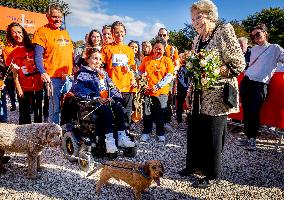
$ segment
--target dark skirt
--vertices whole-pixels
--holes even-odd
[[[196,171],[201,170],[204,175],[209,179],[216,179],[220,178],[221,162],[221,153],[223,148],[225,135],[227,124],[227,116],[212,116],[201,114],[189,114],[188,119],[187,144],[187,151],[186,164],[187,168],[192,172]]]

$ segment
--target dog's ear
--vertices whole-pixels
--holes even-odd
[[[150,176],[150,164],[148,160],[144,165],[143,168],[144,171],[146,176]]]
[[[163,172],[165,172],[164,166],[162,162],[160,160],[160,164]]]

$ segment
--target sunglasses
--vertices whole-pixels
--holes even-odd
[[[261,32],[260,31],[254,34],[251,34],[251,36],[253,39],[257,37],[260,37],[261,36]]]
[[[159,37],[166,37],[168,35],[166,34],[158,34]]]

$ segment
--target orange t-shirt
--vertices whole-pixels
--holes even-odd
[[[120,91],[121,92],[135,92],[136,90],[137,89],[131,86],[131,81],[135,79],[133,71],[132,72],[134,65],[135,67],[134,52],[129,46],[125,45],[110,44],[110,45],[104,45],[101,51],[102,53],[102,62],[107,64],[106,70],[109,76],[112,80],[113,82]]]
[[[173,63],[175,61],[178,59],[179,59],[178,50],[174,47],[170,45],[167,45],[165,49],[165,54],[166,56],[171,58]]]
[[[172,73],[173,75],[174,70],[174,66],[172,60],[168,57],[164,56],[159,60],[154,60],[152,56],[148,56],[143,59],[143,60],[141,65],[140,66],[139,70],[144,73],[146,71],[147,85],[150,89],[151,88],[161,81],[168,73]],[[155,92],[151,91],[149,95],[152,96],[158,96],[162,94],[168,94],[170,88],[169,84],[168,84],[163,87]]]
[[[67,31],[63,30],[51,29],[48,25],[44,25],[46,26],[41,27],[34,33],[33,42],[34,43],[43,47],[44,49],[44,53],[43,57],[44,67],[47,73],[51,77],[61,77],[65,75],[70,75],[72,71],[73,67],[73,46],[72,41]]]
[[[24,46],[12,45],[7,45],[5,48],[4,53],[4,57],[6,66],[9,66],[11,70],[14,66],[10,63],[16,64],[19,68],[17,68],[18,72],[18,77],[20,85],[23,91],[38,91],[42,89],[43,89],[43,82],[42,82],[40,74],[38,72],[34,62],[34,51],[28,51]]]

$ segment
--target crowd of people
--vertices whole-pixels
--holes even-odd
[[[238,141],[238,145],[245,145],[251,150],[256,150],[256,139],[258,135],[260,110],[266,96],[267,86],[278,62],[284,62],[284,50],[278,45],[269,43],[266,25],[258,25],[251,30],[251,40],[256,45],[251,48],[247,48],[248,38],[237,38],[232,25],[223,23],[218,20],[218,13],[216,5],[211,0],[201,0],[192,4],[190,11],[192,24],[198,34],[194,40],[192,49],[196,52],[203,50],[216,50],[222,63],[220,70],[220,77],[214,87],[197,89],[187,76],[186,59],[189,53],[188,51],[179,54],[177,48],[169,44],[169,31],[165,28],[160,28],[154,42],[144,41],[140,45],[138,41],[130,41],[127,46],[123,41],[127,32],[125,25],[120,21],[116,21],[111,25],[104,25],[101,31],[96,29],[91,30],[85,37],[85,44],[74,49],[72,41],[67,31],[61,28],[62,24],[63,11],[59,5],[53,4],[48,7],[46,14],[48,24],[38,29],[31,40],[23,27],[17,23],[11,23],[7,29],[7,45],[0,47],[0,76],[4,83],[0,85],[1,93],[0,104],[1,108],[0,121],[7,122],[7,110],[6,95],[10,71],[12,73],[19,105],[19,124],[32,123],[30,112],[34,114],[34,122],[47,122],[60,124],[60,100],[63,95],[70,91],[76,96],[88,100],[96,100],[99,107],[94,114],[100,117],[98,126],[105,133],[106,151],[112,153],[118,151],[113,137],[114,129],[118,130],[118,146],[131,147],[135,145],[126,134],[132,123],[133,103],[139,82],[143,77],[146,82],[144,91],[143,122],[143,127],[140,140],[147,143],[155,122],[158,141],[166,142],[166,130],[172,121],[173,102],[176,102],[176,119],[179,125],[183,122],[182,114],[185,99],[191,111],[188,116],[186,167],[178,173],[182,176],[189,176],[199,171],[203,172],[204,177],[196,182],[196,187],[208,187],[213,181],[221,179],[221,154],[224,144],[228,114],[238,112],[239,102],[233,107],[228,106],[223,99],[223,87],[228,82],[238,94],[238,87],[237,76],[245,70],[245,76],[241,83],[240,90],[241,99],[244,111],[244,131],[247,138]],[[15,110],[15,101],[10,94],[12,106],[11,110]]]

